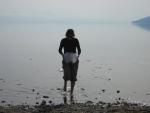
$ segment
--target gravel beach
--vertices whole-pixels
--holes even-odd
[[[39,105],[35,106],[24,105],[20,105],[12,106],[13,105],[0,106],[0,113],[150,113],[150,106],[139,104],[123,102],[107,103],[103,102],[99,102],[95,104],[91,101],[88,101],[84,103],[80,103],[62,104],[54,105],[56,104],[47,105],[44,101]]]

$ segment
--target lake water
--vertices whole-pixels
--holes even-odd
[[[74,94],[74,102],[84,102],[90,100],[94,102],[102,101],[111,102],[119,98],[121,98],[131,102],[138,102],[150,104],[150,49],[150,32],[135,26],[129,23],[89,24],[79,24],[71,23],[67,24],[63,23],[57,23],[39,24],[35,23],[31,24],[30,23],[24,24],[11,23],[9,24],[1,24],[0,29],[0,101],[1,101],[0,105],[7,104],[34,104],[43,100],[43,96],[50,96],[45,101],[51,101],[55,103],[63,103],[64,95],[61,90],[63,86],[63,78],[62,80],[63,73],[58,71],[61,67],[61,57],[58,53],[58,49],[60,41],[64,36],[67,29],[72,27],[75,31],[76,35],[80,42],[82,51],[80,58],[80,61],[78,75],[78,80],[75,87]],[[67,93],[67,98],[69,102],[69,97]]]

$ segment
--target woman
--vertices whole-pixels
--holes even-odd
[[[60,43],[59,49],[59,53],[61,54],[63,59],[62,64],[63,62],[64,76],[63,75],[64,83],[64,91],[68,90],[67,89],[66,86],[67,88],[67,81],[69,81],[70,79],[71,83],[71,92],[69,93],[73,94],[74,87],[75,85],[75,81],[77,81],[77,77],[76,79],[77,74],[79,61],[78,59],[81,52],[80,46],[79,42],[77,38],[75,38],[75,35],[73,29],[68,29],[66,33],[66,38],[63,38]],[[76,53],[76,48],[79,51],[77,52]],[[62,49],[64,49],[64,52],[62,52]]]

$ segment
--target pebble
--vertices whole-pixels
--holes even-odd
[[[39,105],[39,102],[36,102],[37,105]]]
[[[80,89],[83,91],[86,89],[82,88]]]
[[[61,88],[57,88],[57,90],[61,90]]]
[[[32,89],[33,93],[35,90],[36,89]]]
[[[117,93],[120,93],[120,90],[117,90]]]
[[[23,84],[19,83],[15,85],[21,86]]]
[[[121,100],[120,96],[118,99],[119,100]]]
[[[6,101],[4,100],[2,100],[1,103],[6,103]]]
[[[51,104],[52,102],[50,99],[49,103]]]
[[[106,90],[104,89],[102,90],[103,94]]]
[[[148,96],[149,94],[150,96],[150,93],[149,93],[144,94]]]
[[[49,98],[49,96],[43,96],[43,98]]]
[[[108,81],[111,81],[111,78],[109,78]]]
[[[84,104],[88,104],[89,105],[94,103],[92,101],[88,101]]]

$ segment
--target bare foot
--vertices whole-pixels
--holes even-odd
[[[65,86],[63,90],[64,90],[65,93],[66,91],[66,87]]]

